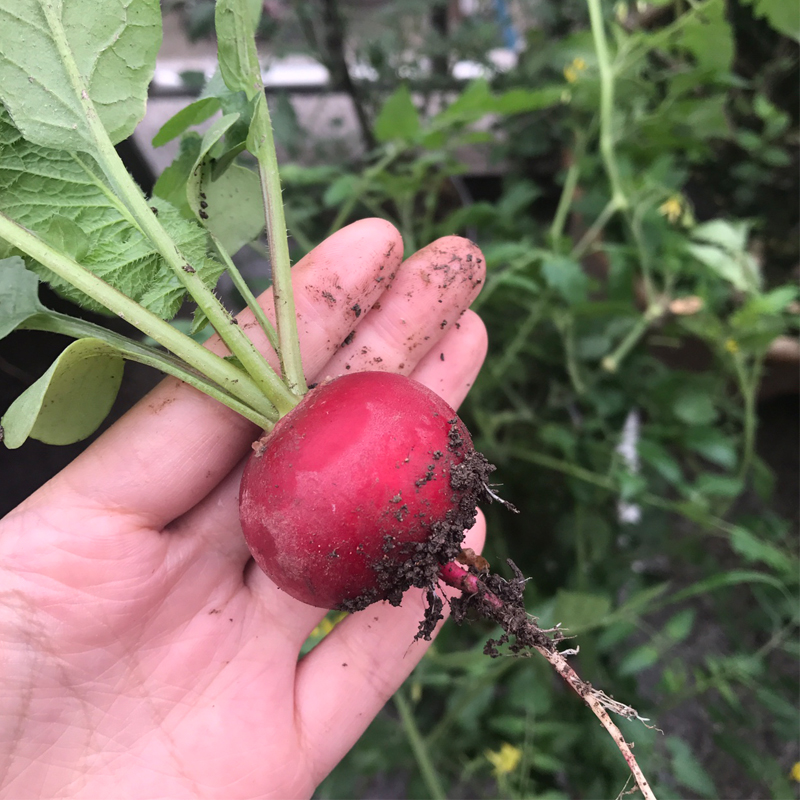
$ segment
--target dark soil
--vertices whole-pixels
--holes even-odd
[[[404,592],[413,586],[428,590],[428,611],[421,622],[417,638],[429,640],[436,624],[442,617],[442,602],[434,591],[440,566],[456,558],[462,550],[465,531],[474,526],[479,504],[487,499],[488,478],[494,468],[483,455],[475,451],[463,425],[457,417],[449,421],[450,428],[448,450],[452,456],[463,459],[450,468],[450,485],[453,491],[452,504],[444,518],[430,521],[430,533],[423,542],[396,544],[390,534],[384,537],[383,555],[370,565],[378,575],[378,588],[366,592],[340,605],[339,610],[350,612],[361,610],[383,598],[395,606],[400,606]],[[433,478],[435,466],[432,462],[416,484],[418,489]],[[390,501],[398,507],[393,511],[401,522],[404,507],[400,495]],[[431,455],[435,463],[444,455],[438,450]]]

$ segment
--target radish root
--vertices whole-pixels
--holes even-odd
[[[534,649],[542,655],[562,678],[589,707],[613,739],[624,758],[645,800],[657,800],[624,737],[609,715],[608,710],[629,719],[638,719],[646,724],[647,720],[641,717],[634,709],[615,700],[582,679],[569,664],[565,654],[577,654],[577,650],[559,652],[557,644],[565,638],[560,628],[543,630],[527,612],[522,601],[525,578],[513,562],[509,561],[509,565],[516,576],[509,582],[499,576],[479,573],[456,562],[450,562],[441,566],[439,576],[444,583],[461,591],[461,596],[450,601],[455,622],[462,622],[471,609],[499,624],[505,633],[498,639],[487,642],[484,652],[493,657],[499,656],[498,645],[510,643],[510,637],[514,636],[515,641],[509,645],[512,652],[517,654]]]

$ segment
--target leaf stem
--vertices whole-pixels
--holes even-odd
[[[252,378],[227,361],[178,331],[174,327],[95,275],[72,259],[56,250],[32,233],[0,212],[0,237],[45,266],[118,316],[127,321],[256,411],[268,419],[277,421],[278,411],[267,398]]]
[[[280,179],[269,111],[262,85],[260,98],[256,106],[255,114],[263,117],[258,129],[262,135],[253,152],[257,160],[261,185],[272,274],[274,303],[277,328],[278,350],[282,373],[291,391],[302,396],[307,390],[302,364],[291,278],[291,267]]]
[[[257,412],[212,382],[204,375],[185,362],[170,353],[163,352],[88,321],[49,310],[32,316],[19,325],[19,329],[46,331],[77,338],[93,338],[102,340],[114,346],[125,359],[146,365],[177,378],[225,405],[265,430],[271,430],[274,423],[271,419]]]
[[[755,442],[758,422],[756,404],[759,383],[763,362],[763,356],[757,356],[749,376],[743,357],[740,353],[734,353],[733,360],[738,385],[744,401],[743,446],[741,459],[738,472],[738,479],[745,481],[755,454]]]
[[[240,362],[255,383],[283,416],[297,404],[298,398],[292,394],[213,292],[197,274],[177,247],[151,210],[144,197],[122,164],[104,130],[98,121],[96,134],[101,166],[128,206],[140,227],[175,273],[192,297],[208,318],[217,333]]]
[[[587,137],[576,131],[574,148],[570,156],[570,163],[565,178],[557,209],[550,228],[549,237],[552,247],[560,253],[559,241],[562,237],[567,218],[572,205],[580,174],[580,163],[586,147]]]
[[[95,149],[94,155],[118,196],[125,204],[140,227],[205,314],[221,338],[240,362],[255,383],[283,415],[297,404],[297,399],[286,387],[211,290],[203,281],[177,247],[151,210],[143,194],[125,168],[98,115],[60,24],[55,6],[44,4],[42,8],[73,90],[82,107]]]
[[[614,73],[608,48],[600,0],[587,0],[591,28],[600,75],[600,149],[606,171],[611,185],[612,193],[611,203],[614,211],[628,208],[628,202],[622,187],[614,150],[615,137],[613,130],[614,95]]]
[[[659,303],[654,303],[648,307],[612,354],[602,358],[602,368],[611,373],[616,372],[622,361],[646,333],[654,322],[663,316],[666,311],[665,306]]]
[[[264,332],[273,349],[277,352],[278,348],[278,341],[276,332],[274,327],[230,256],[217,238],[210,231],[208,232],[217,254],[225,265],[226,270],[234,285]]]

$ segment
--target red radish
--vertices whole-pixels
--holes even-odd
[[[309,605],[353,611],[383,599],[397,605],[408,587],[434,587],[440,566],[458,556],[466,529],[474,525],[477,502],[484,496],[490,465],[474,449],[469,433],[452,408],[431,390],[411,379],[390,373],[367,372],[338,377],[314,389],[254,447],[241,482],[240,517],[245,538],[258,565],[281,589]]]
[[[452,409],[430,389],[410,379],[387,373],[357,373],[329,381],[313,390],[255,446],[241,481],[240,516],[244,536],[257,563],[275,583],[293,597],[309,605],[355,611],[383,599],[399,606],[404,591],[413,585],[427,590],[428,607],[415,638],[430,639],[444,604],[436,585],[446,583],[462,592],[448,602],[457,623],[475,615],[494,621],[505,633],[488,641],[483,652],[496,658],[505,644],[514,655],[535,649],[544,656],[568,684],[586,702],[617,743],[646,799],[656,800],[625,739],[608,714],[609,709],[630,718],[638,712],[613,700],[580,678],[557,647],[564,635],[559,628],[543,631],[527,612],[522,598],[526,580],[509,559],[514,578],[510,581],[490,572],[486,560],[461,546],[465,530],[473,525],[479,499],[499,500],[485,482],[493,467],[474,448],[469,434]]]

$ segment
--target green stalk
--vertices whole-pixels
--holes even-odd
[[[394,702],[400,716],[404,731],[429,794],[432,800],[447,800],[447,795],[442,786],[423,739],[414,718],[413,712],[401,689],[393,696]]]
[[[178,331],[174,327],[95,275],[72,259],[61,253],[0,212],[0,237],[49,269],[116,315],[125,320],[150,337],[267,419],[276,420],[279,412],[265,396],[255,381],[236,367]]]
[[[654,321],[660,318],[666,311],[665,307],[659,303],[649,306],[612,354],[602,358],[602,368],[611,373],[616,372],[621,362],[635,346],[650,328]]]
[[[607,42],[600,0],[587,0],[591,26],[600,75],[600,149],[606,171],[611,185],[612,193],[611,202],[615,211],[627,208],[628,202],[622,187],[614,151],[613,114],[614,106],[614,74]]]
[[[568,215],[571,208],[580,173],[580,162],[586,147],[587,137],[576,132],[576,142],[571,162],[568,168],[558,205],[549,233],[549,237],[552,247],[558,250],[558,243],[562,236]]]
[[[745,480],[750,469],[755,453],[755,444],[758,420],[756,405],[759,382],[763,363],[763,356],[757,357],[753,366],[752,372],[748,375],[743,356],[735,352],[733,359],[739,390],[742,395],[744,403],[743,446],[741,459],[738,472],[738,477],[741,481]]]
[[[574,390],[579,397],[586,393],[586,388],[581,377],[575,350],[574,318],[570,312],[560,313],[554,318],[554,321],[563,341],[565,352],[567,372]]]
[[[275,314],[277,326],[278,353],[283,379],[296,405],[307,390],[302,364],[291,279],[291,268],[278,165],[271,122],[255,40],[258,16],[257,7],[247,0],[218,0],[215,9],[215,23],[220,70],[226,86],[233,92],[243,92],[253,108],[246,143],[247,150],[257,159],[261,187],[272,273]]]
[[[228,253],[215,236],[208,231],[209,235],[214,246],[216,253],[225,265],[228,274],[237,290],[245,301],[247,306],[253,314],[274,350],[278,351],[278,341],[275,329]]]
[[[257,159],[264,207],[273,283],[273,295],[277,327],[278,351],[282,373],[291,391],[302,396],[307,390],[302,364],[291,278],[291,267],[285,219],[282,201],[282,192],[270,117],[262,84],[260,100],[256,107],[256,113],[264,116],[260,128],[262,139],[254,153]]]
[[[126,360],[134,361],[153,368],[170,375],[190,385],[228,407],[265,430],[269,430],[273,427],[274,421],[260,414],[210,381],[202,374],[185,362],[169,353],[163,352],[131,339],[102,326],[84,320],[49,310],[42,313],[31,316],[18,326],[19,329],[44,331],[69,336],[75,339],[86,338],[100,339],[114,346]]]
[[[578,260],[582,257],[597,238],[609,220],[620,209],[613,197],[606,205],[593,223],[587,230],[576,245],[572,249],[570,256],[573,260]]]
[[[94,154],[108,179],[130,211],[137,223],[208,318],[214,328],[260,389],[274,404],[281,414],[286,413],[297,404],[297,399],[286,387],[211,290],[196,273],[152,212],[142,193],[125,168],[99,118],[72,55],[69,45],[63,38],[54,8],[45,3],[43,10],[73,88],[82,105],[96,150]]]

